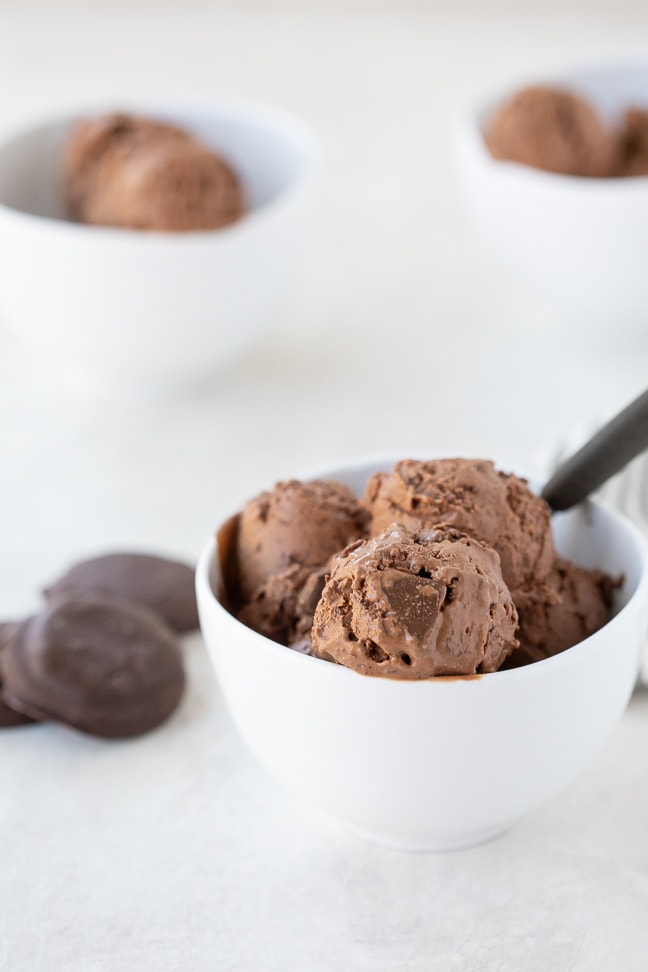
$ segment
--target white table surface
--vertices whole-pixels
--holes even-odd
[[[648,16],[630,7],[627,13],[447,15],[431,12],[212,10],[204,4],[185,12],[144,3],[111,9],[43,3],[0,12],[0,122],[4,125],[91,100],[234,95],[273,101],[301,114],[320,136],[322,159],[311,246],[290,306],[264,345],[201,393],[165,401],[118,400],[71,387],[0,328],[0,619],[18,616],[38,604],[38,589],[78,556],[118,548],[152,549],[194,558],[215,524],[257,490],[306,469],[362,453],[421,450],[484,455],[526,464],[539,445],[620,406],[643,388],[648,372],[648,337],[636,334],[597,334],[537,302],[499,268],[474,234],[455,183],[450,132],[453,116],[483,87],[573,60],[640,55],[648,33]],[[630,972],[648,968],[648,691],[639,690],[609,744],[571,787],[496,842],[465,852],[439,856],[401,854],[365,844],[293,802],[249,757],[223,708],[198,635],[185,645],[191,685],[179,713],[160,731],[134,741],[107,744],[52,725],[0,732],[0,971],[5,972],[212,972],[326,972],[338,970]]]

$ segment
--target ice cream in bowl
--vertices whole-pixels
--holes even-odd
[[[648,620],[648,558],[643,538],[626,519],[593,501],[552,517],[548,505],[520,477],[484,459],[384,459],[328,470],[313,479],[283,481],[244,504],[205,546],[197,571],[197,595],[202,632],[227,706],[237,728],[257,759],[306,803],[373,841],[405,849],[446,850],[481,842],[500,833],[569,784],[594,755],[622,715],[635,682]]]
[[[457,158],[469,209],[490,250],[534,293],[583,327],[618,340],[618,328],[645,330],[648,295],[648,278],[644,272],[643,257],[648,241],[648,64],[627,62],[568,69],[539,77],[523,77],[503,90],[482,94],[457,125]]]
[[[273,324],[296,279],[306,232],[314,157],[314,139],[305,125],[280,109],[251,103],[217,100],[196,105],[126,104],[82,109],[0,138],[0,251],[4,271],[0,310],[7,323],[59,370],[75,370],[114,391],[163,392],[204,381],[246,352]]]

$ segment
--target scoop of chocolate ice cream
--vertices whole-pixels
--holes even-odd
[[[158,121],[119,114],[80,122],[70,137],[63,159],[63,186],[65,202],[71,217],[81,222],[143,230],[180,231],[217,229],[232,223],[242,215],[244,206],[242,189],[236,174],[223,158],[182,129]]]
[[[227,521],[217,535],[224,585],[223,597],[229,607],[244,623],[277,642],[310,650],[310,627],[330,557],[366,532],[367,516],[354,495],[345,485],[332,481],[292,481],[278,483],[272,491],[262,493],[247,504],[240,515]]]
[[[359,542],[338,558],[316,608],[312,630],[313,654],[338,663],[364,674],[406,679],[421,679],[443,675],[470,675],[497,670],[516,645],[517,612],[502,576],[498,556],[493,549],[451,528],[443,527],[426,535],[417,535],[394,526],[370,540]]]
[[[531,492],[525,480],[497,470],[490,460],[442,459],[425,461],[402,460],[388,473],[379,473],[370,478],[363,502],[371,514],[370,535],[375,536],[395,522],[409,530],[418,531],[443,523],[448,523],[493,547],[500,556],[502,573],[508,587],[514,594],[520,588],[526,588],[542,579],[550,570],[555,558],[550,521],[550,509],[545,501]]]
[[[308,648],[314,612],[325,581],[325,568],[314,569],[293,564],[284,571],[272,575],[257,589],[252,597],[238,612],[238,619],[256,631],[282,644],[292,646],[300,644],[303,651]]]
[[[321,568],[330,557],[366,532],[366,516],[357,499],[348,487],[335,481],[317,480],[306,482],[293,480],[278,483],[272,491],[262,493],[247,504],[241,513],[236,541],[236,556],[242,601],[249,602],[270,578],[283,573],[292,567],[309,568],[301,577]]]
[[[512,667],[544,659],[561,652],[583,640],[604,625],[610,618],[613,594],[617,582],[599,570],[588,570],[562,558],[557,558],[556,563],[543,583],[532,589],[516,594],[516,604],[519,615],[519,648],[513,652],[505,665]]]
[[[608,130],[594,109],[583,99],[568,91],[550,87],[536,86],[519,91],[501,107],[486,129],[485,140],[490,153],[495,159],[512,161],[543,170],[570,175],[592,177],[604,177],[616,174],[619,164],[618,142],[613,133]]]

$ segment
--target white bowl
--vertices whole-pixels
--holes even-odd
[[[505,264],[540,297],[591,325],[636,326],[648,322],[648,276],[645,265],[645,254],[648,250],[648,177],[597,179],[554,174],[512,162],[493,160],[484,144],[483,133],[496,109],[516,91],[528,85],[524,79],[517,86],[484,99],[459,125],[457,141],[458,159],[470,209],[485,239]],[[648,64],[637,66],[608,66],[543,78],[546,83],[563,86],[586,97],[610,123],[618,120],[627,106],[648,106]]]
[[[59,186],[61,148],[75,118],[103,113],[95,109],[39,125],[0,141],[0,259],[2,266],[0,313],[46,355],[80,365],[84,371],[121,387],[154,388],[181,385],[207,376],[244,353],[272,322],[292,284],[304,240],[308,191],[313,165],[313,139],[301,122],[273,108],[235,103],[219,103],[206,107],[171,110],[149,105],[127,109],[184,126],[223,154],[240,174],[250,209],[239,222],[218,231],[159,233],[81,225],[64,219]]]
[[[635,682],[648,620],[648,554],[644,539],[630,522],[596,502],[553,517],[557,549],[585,566],[596,566],[625,578],[614,618],[591,637],[557,656],[529,666],[468,679],[439,678],[416,682],[368,677],[276,644],[239,623],[215,597],[221,581],[213,539],[207,543],[197,569],[197,593],[201,627],[228,709],[244,740],[265,768],[311,804],[365,837],[386,845],[408,849],[447,850],[480,842],[498,834],[568,784],[595,754],[623,713]],[[328,477],[341,479],[360,494],[370,473],[393,465],[389,461],[331,470]]]

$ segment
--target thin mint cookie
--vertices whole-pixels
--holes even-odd
[[[20,712],[13,709],[6,703],[3,697],[2,680],[1,676],[2,670],[1,658],[2,656],[2,650],[9,642],[17,627],[16,623],[4,622],[0,624],[0,728],[8,728],[33,722],[34,720]]]
[[[96,598],[58,598],[43,611],[20,624],[2,652],[3,694],[10,706],[37,720],[48,719],[65,723],[82,731],[102,737],[125,737],[139,735],[155,728],[171,715],[181,698],[186,681],[177,637],[158,616],[146,607],[128,602]]]
[[[117,600],[127,600],[147,606],[156,612],[177,632],[187,632],[198,627],[198,619],[195,594],[195,570],[186,564],[151,555],[134,553],[112,553],[77,563],[44,592],[49,601],[61,595],[97,596]]]

